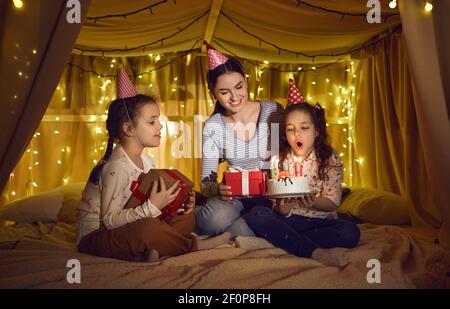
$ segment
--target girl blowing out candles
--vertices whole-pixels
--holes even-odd
[[[281,141],[280,156],[272,161],[278,165],[273,167],[282,170],[280,174],[287,171],[290,176],[306,176],[313,193],[308,193],[295,200],[282,200],[273,210],[268,207],[257,206],[249,211],[245,218],[247,223],[257,236],[263,237],[273,244],[297,256],[315,259],[326,265],[341,267],[345,267],[348,263],[346,255],[346,248],[353,248],[358,244],[360,232],[356,224],[337,218],[337,211],[341,198],[341,185],[343,174],[343,168],[338,156],[329,144],[324,110],[319,104],[312,106],[306,102],[291,80],[288,106],[285,111],[282,131],[284,135]]]

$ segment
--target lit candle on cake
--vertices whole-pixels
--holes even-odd
[[[288,172],[289,170],[290,175],[294,176],[295,175],[294,168],[294,164],[293,160],[289,160],[289,167]]]
[[[289,172],[289,165],[288,160],[285,159],[283,162],[283,171],[285,171]]]
[[[278,165],[279,163],[279,159],[275,157],[273,157],[271,161],[271,178],[274,179],[278,179],[279,169]]]
[[[298,177],[298,160],[296,156],[294,156],[294,176],[297,177]]]

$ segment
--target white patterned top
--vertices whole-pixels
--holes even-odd
[[[152,158],[144,153],[141,156],[145,169],[141,169],[134,164],[120,145],[116,145],[109,159],[102,169],[98,184],[88,182],[82,194],[82,198],[77,210],[77,244],[86,235],[100,228],[101,223],[108,229],[114,229],[129,223],[145,218],[156,217],[161,214],[160,210],[148,200],[143,204],[135,208],[123,209],[132,194],[130,188],[133,181],[138,179],[139,175],[144,172],[148,172],[154,165]]]
[[[329,199],[338,206],[340,205],[342,189],[341,190],[341,185],[343,178],[343,166],[337,154],[333,152],[332,156],[328,159],[328,163],[325,169],[327,179],[323,180],[319,179],[318,171],[319,163],[314,150],[313,150],[308,157],[301,162],[302,176],[307,177],[311,191],[315,194],[316,197],[324,197]],[[291,213],[297,215],[316,218],[326,218],[333,219],[337,218],[337,211],[327,212],[304,208],[298,205],[292,209]],[[298,158],[291,154],[288,154],[284,162],[282,162],[283,170],[289,171],[291,175],[295,175],[295,162],[299,162]],[[271,162],[278,162],[278,157],[275,157]]]

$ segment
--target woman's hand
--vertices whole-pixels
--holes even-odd
[[[194,209],[195,207],[195,193],[196,192],[192,191],[190,193],[189,191],[188,197],[185,203],[185,210],[184,215],[190,214]]]
[[[179,193],[181,189],[179,187],[179,183],[178,179],[168,190],[166,187],[164,180],[159,176],[159,183],[161,190],[157,192],[158,185],[157,180],[153,182],[151,191],[149,199],[153,205],[154,205],[159,209],[161,209],[173,202]]]
[[[229,186],[223,185],[225,184],[220,183],[218,187],[218,193],[222,200],[229,201],[233,200],[232,199],[231,195],[232,195],[231,187]]]

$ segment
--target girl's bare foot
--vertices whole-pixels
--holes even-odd
[[[159,257],[159,252],[157,250],[153,249],[151,249],[147,257],[146,261],[149,262],[154,262],[159,260],[160,256]]]
[[[333,266],[341,268],[345,268],[349,263],[346,253],[348,249],[344,248],[338,248],[324,249],[320,248],[315,250],[312,254],[311,258],[318,261],[327,266]]]
[[[230,238],[231,234],[228,232],[223,233],[223,234],[205,239],[203,240],[198,238],[194,236],[194,239],[197,243],[197,250],[205,250],[215,248],[226,243],[227,243]]]

